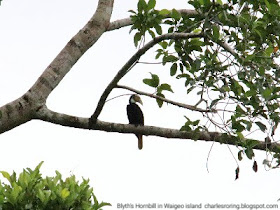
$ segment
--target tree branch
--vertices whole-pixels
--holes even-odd
[[[89,122],[91,125],[95,123],[103,108],[107,98],[113,88],[115,88],[117,84],[120,80],[136,63],[142,55],[155,45],[160,42],[164,40],[171,39],[177,40],[178,39],[185,39],[198,37],[202,37],[204,35],[201,33],[168,33],[157,37],[152,40],[145,45],[134,54],[127,62],[118,72],[111,82],[108,85],[104,91],[100,98],[97,106],[95,110],[95,111],[91,117]]]
[[[114,123],[96,120],[95,124],[93,124],[91,128],[88,123],[89,119],[87,118],[77,117],[51,111],[47,107],[43,107],[38,113],[38,119],[60,125],[65,126],[84,129],[97,130],[109,132],[113,132],[135,134],[140,134],[148,136],[157,136],[166,138],[181,139],[193,140],[195,139],[203,141],[212,142],[218,142],[222,144],[232,145],[237,146],[242,146],[240,142],[237,137],[229,135],[224,133],[203,131],[199,132],[191,132],[183,131],[175,129],[166,128],[151,126],[136,126],[129,124]],[[269,146],[269,151],[276,152],[280,152],[280,144],[276,143],[272,143],[271,145],[267,145],[265,142],[254,140],[260,143],[253,148],[254,149],[266,151]],[[246,139],[242,141],[253,140],[251,139]]]
[[[112,13],[114,0],[99,0],[97,8],[95,13],[85,26],[71,39],[51,63],[45,70],[32,87],[21,97],[12,102],[0,107],[0,134],[33,119],[35,112],[43,106],[44,106],[49,95],[61,81],[79,59],[100,37],[107,29],[110,23],[111,13]]]
[[[118,20],[111,22],[108,28],[107,27],[107,31],[110,31],[122,28],[128,26],[132,25],[134,23],[131,20],[130,16],[129,18],[126,18]],[[182,14],[192,16],[197,16],[198,14],[199,13],[194,10],[188,9],[180,9],[176,11],[180,12]],[[166,18],[169,18],[170,16],[171,15],[167,15]]]
[[[33,86],[29,91],[33,93],[33,96],[38,96],[37,100],[42,100],[43,104],[48,96],[70,70],[73,66],[82,56],[101,36],[107,29],[110,23],[111,14],[112,14],[114,0],[99,0],[98,5],[96,11],[92,17],[82,29],[71,39],[46,69]]]
[[[177,102],[161,97],[153,94],[148,93],[134,89],[130,87],[121,85],[117,85],[116,88],[120,88],[124,89],[129,90],[138,94],[143,95],[149,96],[149,97],[161,100],[165,102],[179,107],[188,109],[192,111],[205,112],[216,112],[216,110],[212,109],[202,109],[195,106],[190,105]]]
[[[233,55],[236,59],[240,59],[239,55],[237,54],[239,53],[237,53],[226,43],[219,40],[218,42],[215,42],[228,52]]]

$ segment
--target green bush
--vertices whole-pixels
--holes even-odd
[[[0,184],[0,210],[21,210],[25,209],[40,210],[94,210],[101,209],[102,207],[111,204],[102,202],[100,204],[93,193],[93,189],[89,185],[89,180],[82,179],[84,180],[79,184],[74,175],[73,175],[63,180],[61,174],[56,170],[56,177],[49,177],[43,178],[40,172],[40,168],[43,163],[42,161],[33,171],[30,168],[24,169],[22,173],[17,177],[14,171],[11,176],[8,172],[0,171],[3,176],[9,182]]]

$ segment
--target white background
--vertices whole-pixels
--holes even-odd
[[[255,152],[259,170],[256,174],[252,169],[253,161],[246,158],[240,162],[240,178],[235,181],[236,163],[227,146],[215,143],[209,158],[209,174],[206,168],[207,156],[212,144],[201,141],[166,139],[152,136],[144,137],[144,147],[142,151],[138,150],[136,137],[131,134],[110,133],[69,128],[34,120],[0,135],[0,170],[21,172],[23,168],[29,167],[34,168],[40,161],[44,161],[42,168],[43,176],[53,176],[56,169],[63,173],[64,178],[74,173],[80,180],[81,177],[90,178],[97,199],[112,203],[113,207],[108,209],[117,209],[117,203],[144,203],[248,203],[276,203],[280,196],[279,170],[266,171],[261,162],[265,157],[265,152]],[[0,8],[0,105],[3,105],[19,97],[27,91],[57,54],[89,19],[95,11],[97,0],[57,0],[4,0]],[[90,117],[103,90],[116,73],[136,50],[133,44],[133,34],[129,34],[130,27],[105,33],[98,41],[76,64],[50,96],[47,103],[48,107],[55,111],[85,117]],[[179,128],[184,124],[184,115],[197,119],[202,115],[165,104],[161,110],[151,98],[142,97],[144,105],[145,124],[164,127]],[[151,92],[154,91],[142,83],[142,79],[148,77],[150,72],[161,75],[163,83],[170,81],[168,69],[157,65],[138,64],[120,83],[139,89]],[[129,96],[113,100],[107,103],[99,119],[114,122],[127,123],[126,108]],[[128,9],[136,9],[137,0],[115,0],[112,20],[129,17]],[[178,96],[170,96],[170,98],[190,104],[195,104],[195,98],[186,96],[180,81],[172,85]],[[186,0],[158,0],[156,8],[187,8]],[[141,61],[153,61],[154,56],[152,48],[149,55],[144,57]],[[114,90],[110,97],[130,92],[123,90]],[[231,147],[233,153],[237,158],[238,149]]]

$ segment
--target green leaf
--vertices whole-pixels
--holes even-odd
[[[170,12],[170,11],[166,9],[163,9],[159,11],[159,14],[165,16],[169,14]]]
[[[155,38],[155,33],[150,29],[148,29],[148,33],[150,34],[152,38]]]
[[[271,55],[274,51],[274,47],[272,46],[271,46],[267,48],[264,53],[265,53],[266,56],[270,57]]]
[[[173,91],[170,85],[165,83],[161,84],[158,88],[158,92],[160,92],[164,90],[169,91],[173,93]]]
[[[39,171],[41,167],[44,162],[45,161],[41,161],[38,165],[39,166],[36,166],[35,170],[39,172]]]
[[[179,59],[175,56],[171,55],[166,55],[168,56],[164,56],[163,59],[163,64],[167,63],[168,62],[175,62]]]
[[[242,156],[243,151],[241,149],[238,153],[238,160],[241,161],[243,159]]]
[[[177,63],[173,63],[170,69],[170,76],[174,76],[176,74],[177,70]]]
[[[138,42],[141,40],[142,36],[143,35],[139,32],[137,32],[134,36],[134,44],[136,48],[138,46]]]
[[[236,132],[236,133],[240,140],[244,140],[245,139],[243,134],[240,132]]]
[[[254,123],[259,127],[262,132],[265,132],[266,128],[266,124],[265,126],[262,122],[258,121]]]
[[[0,171],[0,172],[4,178],[6,178],[12,185],[10,175],[8,172],[4,171]]]
[[[111,206],[111,204],[110,203],[102,202],[98,205],[98,209],[99,209],[105,206]]]
[[[214,99],[211,103],[209,108],[211,108],[209,109],[213,108],[213,106],[214,106],[222,99],[217,98],[219,99]]]
[[[259,74],[260,76],[264,76],[265,74],[265,68],[262,66],[260,66],[259,70]]]
[[[158,35],[161,35],[162,33],[162,29],[161,25],[155,25],[154,27]]]
[[[14,182],[12,186],[13,186],[13,188],[11,194],[12,197],[15,202],[19,194],[22,190],[23,189]]]
[[[266,100],[270,99],[272,91],[271,89],[267,88],[264,90],[263,89],[262,95]]]
[[[147,5],[145,1],[146,0],[139,0],[137,5],[138,11],[139,13],[143,13],[142,12],[147,10]]]
[[[150,0],[148,1],[147,10],[150,10],[154,8],[156,4],[156,0]]]
[[[61,192],[61,198],[63,199],[67,198],[70,194],[69,190],[66,188],[64,188]]]
[[[199,33],[203,30],[201,28],[197,28],[192,31],[195,33]]]
[[[236,107],[236,113],[240,113],[238,114],[244,115],[246,113],[238,104]]]
[[[219,27],[215,25],[214,25],[212,29],[213,29],[213,37],[215,41],[218,41],[220,37],[219,31]]]
[[[128,12],[135,14],[137,13],[133,10],[128,10]]]
[[[166,49],[168,47],[168,43],[165,41],[163,41],[158,44],[164,49]],[[160,50],[161,50],[161,49],[160,48]]]
[[[193,126],[197,126],[199,124],[200,120],[196,120],[192,122],[192,124]]]
[[[265,3],[267,8],[268,8],[268,11],[271,12],[271,6],[269,2],[267,1],[269,0],[264,0]]]
[[[178,21],[179,19],[180,21],[181,15],[176,9],[172,9],[171,13],[171,17]]]
[[[152,87],[156,87],[154,88],[158,87],[159,83],[159,77],[155,74],[150,73],[151,75],[151,79],[143,79],[143,84],[144,82],[147,86],[148,85]]]
[[[37,196],[41,201],[42,202],[46,201],[45,200],[45,196],[44,192],[40,189],[39,188],[37,195]]]
[[[163,101],[159,99],[156,99],[157,103],[160,109],[162,107],[163,103]],[[157,93],[156,95],[160,97],[165,98],[165,97],[162,93],[158,92]]]
[[[247,148],[245,151],[246,156],[250,159],[252,159],[254,157],[254,153],[252,148]]]

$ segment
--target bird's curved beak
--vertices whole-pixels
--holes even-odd
[[[139,96],[138,101],[142,106],[143,104],[143,103],[140,97]]]

